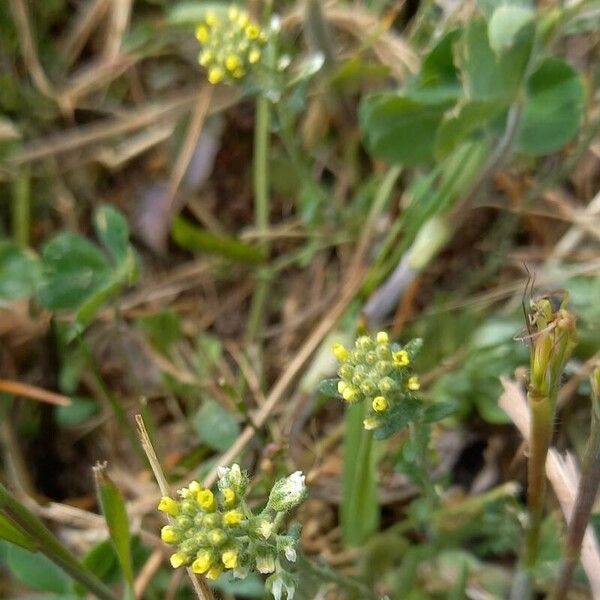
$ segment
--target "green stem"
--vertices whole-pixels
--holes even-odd
[[[253,170],[254,186],[255,223],[258,234],[265,236],[269,232],[269,187],[268,164],[270,118],[270,105],[268,99],[262,96],[257,99],[256,106],[256,118],[254,144],[254,166]],[[250,311],[247,335],[248,340],[255,341],[263,322],[264,311],[271,278],[270,270],[262,268],[258,272],[258,280]],[[267,256],[269,252],[269,240],[265,237],[259,241],[263,251]]]
[[[13,196],[11,216],[13,237],[16,243],[24,247],[28,245],[31,215],[30,190],[30,178],[28,172],[23,172],[13,183]]]
[[[15,498],[4,486],[0,483],[0,512],[35,541],[40,552],[46,556],[65,571],[69,575],[93,594],[102,600],[116,600],[116,596],[92,573],[79,563],[75,557],[56,538],[45,526],[39,518],[32,513]]]
[[[300,551],[297,558],[297,564],[299,569],[315,576],[318,581],[328,581],[336,585],[343,590],[350,594],[352,598],[358,598],[362,600],[376,600],[380,597],[372,591],[364,584],[352,578],[341,575],[325,564],[318,564],[310,560]]]
[[[531,414],[528,468],[528,483],[527,498],[529,514],[529,521],[524,560],[525,567],[528,571],[532,570],[536,562],[539,550],[539,542],[546,488],[545,464],[552,436],[555,408],[555,403],[546,395],[541,395],[534,389],[529,389],[528,398]]]
[[[344,449],[344,466],[343,493],[344,499],[341,506],[342,533],[345,543],[350,546],[359,546],[376,530],[379,517],[378,507],[372,432],[365,430],[363,425],[364,407],[360,405],[349,406],[346,412],[346,427]]]

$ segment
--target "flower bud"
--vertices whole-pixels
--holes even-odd
[[[271,491],[267,505],[267,507],[278,512],[286,512],[296,507],[299,503],[303,501],[307,493],[305,482],[305,477],[301,471],[297,471],[286,478],[278,480],[274,485]]]
[[[206,550],[201,550],[197,555],[196,560],[192,563],[191,567],[193,572],[198,574],[202,574],[206,572],[211,567],[213,559],[211,551]]]
[[[182,553],[178,552],[170,556],[170,562],[173,568],[177,569],[181,566],[186,562],[186,558]]]
[[[161,538],[165,543],[170,544],[174,544],[178,542],[179,536],[176,530],[172,526],[168,525],[161,528]]]
[[[166,496],[161,498],[158,506],[158,510],[165,513],[171,515],[169,516],[176,517],[179,513],[179,504],[172,498]]]
[[[264,552],[258,554],[256,558],[256,567],[259,572],[263,574],[272,573],[275,569],[275,562],[273,554],[269,552]]]
[[[407,381],[406,385],[409,390],[414,391],[418,391],[420,388],[420,383],[417,376],[411,376]]]

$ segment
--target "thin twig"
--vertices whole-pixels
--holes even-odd
[[[50,404],[61,406],[67,406],[71,405],[71,401],[69,397],[54,392],[48,391],[42,388],[25,383],[4,379],[0,379],[0,392],[5,392],[17,396],[21,396],[33,399]]]
[[[140,441],[145,452],[162,495],[167,497],[171,494],[169,486],[155,451],[151,441],[142,416],[138,413],[135,418],[138,430]],[[197,576],[190,568],[186,568],[187,572],[197,597],[201,600],[213,600],[215,599],[203,576]]]

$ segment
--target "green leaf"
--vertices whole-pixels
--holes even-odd
[[[28,536],[28,535],[15,525],[5,516],[0,514],[0,538],[27,550],[34,551],[36,548],[36,542]]]
[[[530,77],[527,83],[527,99],[523,113],[522,124],[518,141],[519,149],[527,154],[542,155],[557,151],[576,136],[583,117],[584,99],[584,86],[580,74],[571,66],[558,58],[546,58]]]
[[[492,50],[488,39],[487,26],[483,19],[474,19],[467,25],[459,46],[458,60],[461,71],[464,77],[465,90],[468,100],[502,100],[507,107],[516,97],[521,87],[532,48],[535,30],[533,22],[523,27],[522,32],[518,37],[519,43],[499,56]]]
[[[30,552],[17,546],[10,546],[7,560],[7,564],[12,574],[20,581],[29,588],[46,592],[51,592],[59,594],[65,594],[69,592],[69,579],[63,571],[42,554]]]
[[[180,2],[169,8],[167,15],[167,23],[175,25],[196,25],[206,17],[207,12],[211,11],[218,12],[222,12],[226,10],[228,3],[212,1],[212,2],[189,0]]]
[[[226,451],[233,443],[238,436],[240,431],[239,423],[235,417],[220,404],[212,400],[206,399],[201,408],[197,413],[194,420],[196,430],[201,441],[213,449],[222,452]]]
[[[107,524],[112,542],[114,546],[118,560],[126,582],[133,597],[133,571],[131,555],[131,540],[128,515],[123,497],[118,488],[106,473],[106,465],[99,465],[94,468],[94,472],[99,503]]]
[[[15,243],[8,241],[0,241],[0,300],[13,300],[31,295],[38,284],[41,273],[40,263],[38,257],[30,250],[21,248]]]
[[[47,243],[42,252],[42,258],[44,266],[44,280],[39,290],[40,301],[44,307],[50,310],[73,310],[78,308],[93,294],[107,285],[111,279],[111,268],[103,253],[93,244],[84,237],[65,231]]]
[[[534,18],[534,13],[532,9],[522,6],[507,4],[503,4],[496,8],[488,25],[488,34],[490,46],[496,54],[501,54],[512,48],[520,41],[519,38],[525,26],[529,24]]]
[[[105,540],[92,548],[82,559],[82,564],[86,567],[104,583],[113,583],[119,580],[120,574],[120,570],[118,558],[116,554],[114,545],[111,540]],[[79,584],[75,583],[74,588],[77,594],[81,596],[86,595],[86,590]]]
[[[55,411],[55,416],[57,424],[61,427],[73,427],[84,423],[99,412],[99,406],[97,401],[91,398],[77,397],[71,396],[71,404],[67,406],[59,406]]]
[[[437,129],[441,122],[448,103],[429,104],[395,93],[382,93],[365,98],[360,108],[360,121],[367,149],[375,155],[395,163],[410,166],[429,162],[433,160],[434,141]]]
[[[458,100],[462,95],[463,89],[458,70],[455,64],[454,55],[454,46],[459,36],[459,30],[455,29],[447,33],[436,43],[423,60],[420,72],[414,84],[409,87],[409,95],[413,99],[431,103],[437,103],[449,100]]]
[[[132,250],[129,244],[129,230],[127,222],[123,215],[111,206],[107,205],[102,205],[96,212],[94,216],[94,224],[97,236],[113,258],[116,264],[122,263],[128,259]]]
[[[343,492],[340,513],[343,539],[347,545],[356,546],[364,543],[377,529],[379,518],[379,508],[377,500],[376,471],[376,457],[373,451],[373,437],[370,432],[365,430],[363,424],[365,414],[363,402],[347,406],[345,413],[345,420],[343,484]]]
[[[425,408],[422,417],[422,421],[426,423],[433,423],[444,419],[456,413],[458,409],[457,403],[452,402],[437,402]]]
[[[421,402],[415,398],[404,398],[389,411],[385,415],[382,425],[373,431],[373,437],[377,440],[383,440],[388,438],[406,426],[417,418],[421,407]]]
[[[337,387],[340,378],[324,379],[318,385],[318,392],[322,395],[331,398],[339,398],[340,396]]]
[[[213,234],[192,224],[182,217],[176,217],[173,222],[171,233],[175,242],[182,248],[192,251],[220,255],[239,262],[251,264],[258,264],[264,262],[265,255],[262,249],[230,237]]]
[[[489,125],[491,121],[501,113],[505,107],[505,103],[497,100],[478,100],[473,101],[467,101],[459,105],[453,110],[445,115],[442,123],[437,133],[435,144],[435,151],[438,158],[447,156],[467,137]]]

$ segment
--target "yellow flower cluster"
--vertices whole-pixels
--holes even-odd
[[[217,84],[223,81],[238,81],[244,78],[252,67],[256,65],[261,61],[264,46],[268,40],[268,34],[257,24],[252,22],[247,12],[235,5],[231,5],[225,12],[208,12],[203,22],[196,27],[196,37],[202,46],[199,56],[199,63],[206,68],[208,81],[212,84]]]
[[[340,364],[338,372],[339,378],[337,390],[341,397],[350,404],[366,400],[374,414],[365,420],[365,428],[370,429],[377,428],[381,422],[381,417],[393,411],[405,396],[420,389],[418,377],[410,373],[411,355],[410,345],[403,348],[396,344],[391,344],[387,332],[379,331],[374,338],[364,335],[356,340],[354,349],[348,349],[340,344],[333,345],[333,352]]]
[[[170,523],[162,528],[161,537],[164,542],[178,548],[169,561],[173,567],[190,566],[193,572],[204,575],[210,579],[216,579],[226,570],[232,571],[235,577],[244,578],[253,568],[262,573],[272,573],[280,562],[280,556],[284,556],[289,561],[295,561],[297,537],[276,533],[277,515],[292,508],[300,502],[305,495],[304,478],[299,472],[277,482],[274,486],[268,503],[262,513],[254,515],[244,501],[248,480],[237,464],[229,468],[219,469],[218,492],[203,488],[195,480],[186,488],[179,490],[180,500],[166,496],[159,501],[158,510],[170,516]],[[289,500],[287,504],[281,500]]]

